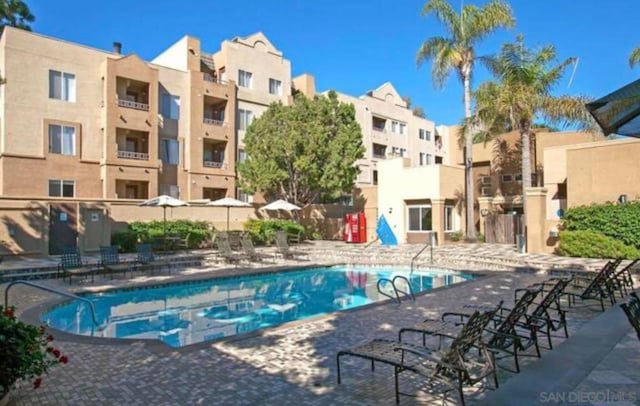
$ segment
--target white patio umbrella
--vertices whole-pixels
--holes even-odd
[[[298,206],[294,204],[288,202],[284,200],[280,199],[270,203],[262,207],[261,208],[261,209],[268,210],[272,210],[297,211],[302,209]]]
[[[229,197],[224,198],[220,199],[207,203],[208,206],[227,207],[227,231],[229,231],[229,215],[231,207],[252,207],[252,205],[248,203]]]
[[[166,207],[174,207],[187,206],[189,205],[185,202],[167,195],[160,195],[160,196],[147,200],[139,204],[139,206],[158,207],[163,207],[163,233],[166,234]]]

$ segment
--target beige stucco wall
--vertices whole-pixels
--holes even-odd
[[[433,165],[422,167],[410,167],[409,159],[396,158],[383,161],[379,163],[380,171],[378,189],[378,207],[379,215],[384,215],[397,238],[399,243],[413,242],[414,240],[408,238],[408,214],[407,209],[408,203],[415,204],[440,204],[443,210],[444,205],[453,205],[457,198],[456,191],[463,189],[464,177],[464,170],[460,167],[441,165]],[[438,212],[438,218],[433,220],[434,231],[438,232],[440,242],[445,241],[443,229],[434,229],[438,224],[443,225]],[[454,223],[459,230],[462,226],[461,219],[462,213],[454,212]],[[404,182],[397,182],[400,178]]]

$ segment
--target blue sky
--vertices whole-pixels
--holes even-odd
[[[315,76],[318,90],[332,89],[358,96],[388,81],[392,82],[401,94],[410,96],[414,104],[423,107],[428,118],[439,124],[456,124],[463,115],[462,88],[456,76],[452,76],[443,90],[435,89],[430,77],[430,66],[416,67],[415,54],[420,44],[427,38],[445,33],[435,18],[420,16],[423,0],[324,0],[259,0],[231,1],[177,0],[134,1],[26,0],[36,17],[33,31],[103,49],[110,49],[113,41],[122,41],[125,53],[135,52],[148,61],[185,34],[200,37],[204,51],[217,51],[222,40],[262,30],[292,63],[293,76],[307,72]],[[581,58],[571,87],[567,88],[570,71],[556,93],[579,94],[597,98],[639,77],[640,68],[630,69],[627,63],[629,52],[640,43],[640,35],[636,29],[640,6],[639,0],[510,0],[518,24],[514,30],[498,32],[480,44],[478,54],[494,54],[503,42],[511,40],[519,33],[524,34],[527,46],[555,45],[560,59],[572,56]],[[475,77],[476,85],[489,76],[479,67]],[[465,3],[484,4],[485,0],[464,0]],[[450,0],[457,8],[461,0]]]

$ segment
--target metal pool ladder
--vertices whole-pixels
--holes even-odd
[[[70,293],[55,289],[42,285],[32,282],[24,280],[17,280],[9,283],[5,289],[5,299],[4,304],[5,308],[8,308],[9,298],[9,291],[12,286],[19,284],[21,284],[29,286],[49,292],[82,301],[88,305],[91,313],[92,320],[95,326],[99,327],[99,323],[97,322],[94,305],[91,301],[87,299]]]
[[[430,241],[425,244],[412,258],[411,262],[411,266],[410,275],[412,275],[414,270],[414,267],[415,263],[420,255],[428,248],[430,248],[430,264],[433,264],[433,248],[435,244],[437,244],[438,240],[437,233],[431,233],[430,236],[431,236]]]
[[[395,301],[399,304],[402,302],[402,298],[403,297],[406,297],[415,302],[415,297],[412,290],[410,282],[408,278],[402,275],[397,275],[392,279],[384,278],[380,278],[377,283],[377,288],[379,293]],[[395,297],[382,290],[381,283],[386,282],[390,283],[393,288],[394,293]],[[408,291],[400,290],[396,285],[396,280],[400,279],[404,280],[406,284]],[[404,295],[402,297],[401,298],[400,294]]]

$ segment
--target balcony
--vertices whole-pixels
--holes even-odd
[[[203,167],[207,168],[220,169],[227,169],[228,165],[225,161],[225,154],[227,143],[222,141],[203,140]]]
[[[117,105],[121,107],[144,111],[150,111],[149,102],[149,83],[145,82],[121,77],[117,77],[116,82],[116,99]]]
[[[131,151],[122,150],[118,150],[117,153],[117,157],[120,158],[126,159],[143,160],[149,160],[149,154],[147,153]]]
[[[225,84],[228,82],[227,81],[223,79],[219,79],[216,74],[208,73],[204,72],[203,75],[203,79],[208,82],[221,84]]]
[[[380,127],[372,126],[372,131],[378,132],[386,134],[387,132],[385,128],[384,127]]]
[[[376,144],[375,143],[371,146],[373,146],[373,154],[372,152],[373,158],[381,159],[385,159],[386,157],[386,145]]]

